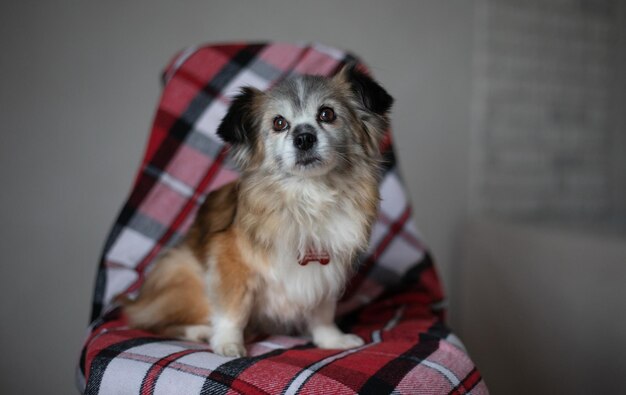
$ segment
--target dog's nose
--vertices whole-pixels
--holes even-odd
[[[298,125],[294,130],[294,146],[298,149],[302,151],[308,151],[314,146],[317,141],[314,128],[309,125]]]
[[[317,140],[316,136],[311,133],[306,132],[295,136],[294,144],[299,150],[306,151],[313,147]]]

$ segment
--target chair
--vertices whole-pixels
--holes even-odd
[[[226,111],[231,97],[244,85],[265,89],[293,73],[333,75],[347,62],[359,61],[354,55],[321,44],[237,43],[188,48],[174,57],[163,74],[164,88],[143,160],[131,192],[107,240],[98,270],[93,300],[92,319],[77,373],[79,389],[85,393],[197,394],[238,393],[270,394],[279,393],[356,393],[487,394],[488,390],[481,376],[461,344],[444,323],[444,298],[431,256],[422,241],[411,219],[411,210],[397,167],[389,131],[382,148],[385,160],[385,174],[381,184],[382,201],[377,222],[374,227],[369,251],[361,258],[361,266],[338,307],[337,318],[342,329],[359,335],[367,341],[363,347],[347,350],[323,350],[315,347],[304,337],[270,336],[246,345],[249,357],[234,359],[213,354],[208,345],[176,340],[129,328],[114,299],[117,294],[136,294],[144,278],[144,274],[159,253],[179,240],[191,223],[197,209],[209,191],[237,178],[238,174],[215,130]]]

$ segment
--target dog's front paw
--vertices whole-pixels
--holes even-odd
[[[322,338],[316,339],[315,344],[319,347],[325,349],[348,349],[358,347],[364,345],[364,340],[358,336],[351,334],[339,334],[337,335],[324,337]]]
[[[246,356],[246,350],[244,346],[243,332],[239,327],[233,326],[218,325],[218,326],[214,328],[214,332],[210,340],[210,345],[214,353],[228,357],[241,357]]]
[[[233,357],[237,358],[246,356],[246,350],[243,344],[235,343],[223,343],[221,344],[217,344],[212,347],[214,353],[227,357]]]

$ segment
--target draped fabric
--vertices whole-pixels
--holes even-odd
[[[384,158],[384,176],[380,185],[382,199],[367,253],[360,257],[360,268],[338,306],[337,318],[342,329],[362,337],[367,344],[351,350],[324,350],[315,348],[307,337],[271,336],[257,339],[246,345],[249,357],[234,359],[213,354],[208,345],[165,338],[146,332],[129,328],[114,299],[119,294],[136,295],[144,279],[144,275],[160,252],[177,242],[189,227],[199,206],[209,192],[237,178],[239,173],[228,155],[228,149],[216,135],[216,129],[233,96],[245,85],[265,90],[290,75],[305,74],[334,75],[345,63],[360,62],[355,56],[337,49],[316,44],[258,43],[236,43],[188,48],[176,55],[163,73],[164,88],[156,113],[145,154],[129,197],[122,209],[107,240],[98,270],[93,300],[92,320],[77,374],[79,389],[85,393],[197,394],[238,393],[357,393],[488,394],[484,381],[460,342],[444,324],[444,298],[432,259],[412,220],[411,208],[397,167],[390,130],[381,147]]]

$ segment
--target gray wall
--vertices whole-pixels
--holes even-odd
[[[104,238],[127,193],[143,150],[159,91],[159,74],[166,61],[178,50],[191,44],[237,39],[314,40],[352,50],[363,57],[397,100],[393,120],[402,169],[411,193],[419,226],[438,257],[445,282],[450,282],[459,231],[466,212],[468,123],[472,1],[363,1],[175,2],[145,0],[126,2],[3,2],[0,6],[0,120],[0,180],[3,186],[0,195],[0,248],[4,261],[0,266],[0,345],[4,353],[0,367],[0,393],[67,393],[73,390],[73,371],[85,333],[95,268]]]
[[[626,349],[626,293],[623,284],[626,273],[626,116],[625,96],[626,2],[619,0],[588,1],[582,0],[476,0],[474,69],[470,163],[471,217],[465,231],[465,250],[453,276],[455,325],[494,394],[589,394],[626,393],[626,387],[620,378],[626,376],[626,362],[615,353]]]
[[[480,219],[470,221],[466,234],[466,256],[460,270],[463,281],[456,290],[461,301],[461,317],[457,317],[457,328],[483,374],[493,394],[626,394],[626,360],[619,355],[626,350],[626,289],[623,284],[626,273],[626,244],[623,237],[607,234],[581,232]]]

